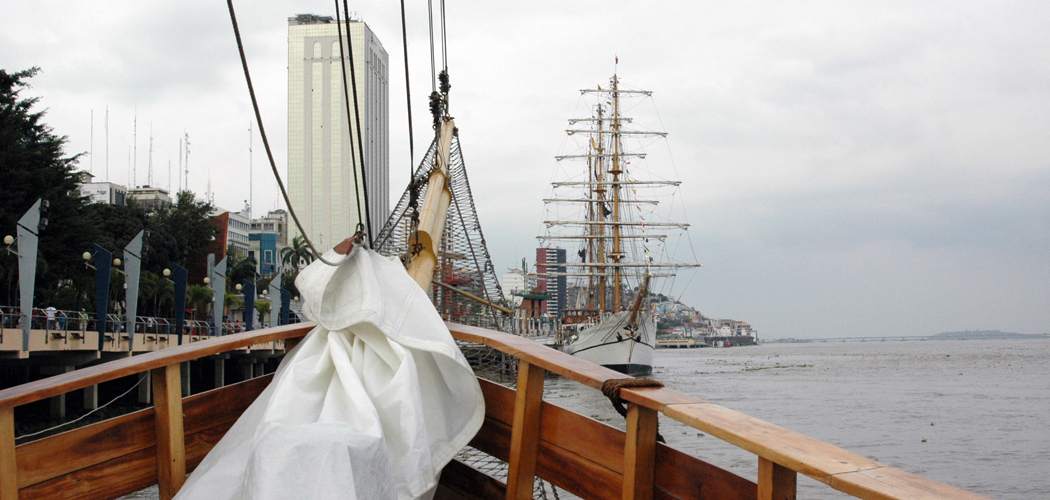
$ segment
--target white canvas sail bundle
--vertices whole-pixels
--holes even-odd
[[[325,260],[340,262],[336,267],[317,262],[303,270],[295,282],[304,300],[303,313],[318,324],[283,361],[271,383],[189,477],[176,499],[410,499],[432,497],[441,470],[475,434],[484,420],[484,401],[477,379],[424,292],[406,273],[403,266],[367,249],[354,249],[347,258],[329,251]]]

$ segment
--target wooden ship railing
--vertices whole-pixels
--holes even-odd
[[[448,327],[457,340],[486,346],[518,359],[516,390],[481,379],[486,402],[486,420],[471,446],[509,463],[506,485],[455,460],[445,468],[436,498],[532,498],[535,476],[586,499],[795,499],[798,472],[855,497],[867,499],[975,499],[984,497],[905,472],[726,408],[664,388],[622,389],[621,398],[629,403],[626,432],[541,400],[546,371],[598,389],[604,382],[624,375],[513,335],[449,323]],[[310,322],[219,337],[101,364],[0,391],[0,500],[47,498],[113,499],[158,483],[161,499],[171,499],[183,484],[186,473],[194,468],[273,378],[269,375],[182,398],[180,371],[185,362],[262,343],[283,341],[289,349],[315,326]],[[15,446],[14,407],[142,372],[151,372],[154,407]],[[657,419],[659,413],[758,455],[758,478],[753,482],[657,442]]]

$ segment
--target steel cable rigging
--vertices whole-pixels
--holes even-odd
[[[358,146],[357,151],[360,162],[361,176],[361,186],[363,193],[364,203],[367,212],[369,205],[369,201],[365,168],[361,130],[360,115],[352,41],[349,26],[349,13],[347,0],[343,0],[344,17],[346,18],[345,30],[347,39],[350,70],[350,77],[353,94],[354,112],[354,120],[356,124],[356,133]],[[371,217],[364,216],[365,230],[368,246],[371,247],[372,239]],[[346,59],[341,57],[340,60],[343,65],[344,75],[344,90],[345,88],[345,69]],[[336,0],[337,19],[338,17],[338,0]],[[359,209],[359,222],[361,218],[361,213]],[[354,139],[351,135],[351,144]]]
[[[332,266],[338,265],[325,259],[317,249],[309,238],[293,208],[286,189],[277,169],[265,130],[249,70],[238,25],[232,0],[227,0],[228,8],[248,89],[260,134],[272,172],[277,182],[284,200],[295,224],[307,245],[317,259],[326,264]]]
[[[350,140],[351,164],[355,161],[354,155],[355,147],[352,134],[349,129],[354,122],[351,116],[346,73],[346,58],[342,55],[349,52],[351,59],[351,70],[353,70],[352,54],[353,50],[349,27],[350,20],[347,12],[346,17],[346,33],[348,50],[344,51],[342,35],[338,31],[341,21],[340,17],[339,0],[334,0],[336,11],[337,38],[340,49],[340,66],[342,74],[343,91],[347,117],[348,135]],[[367,226],[367,240],[369,247],[372,241],[370,228],[370,224],[363,226],[362,215],[363,211],[361,205],[362,198],[361,194],[362,184],[365,184],[364,174],[363,151],[360,164],[362,181],[358,182],[357,168],[352,167],[355,190],[355,196],[357,208],[358,222],[355,232],[355,238],[359,237]],[[358,106],[355,82],[354,95],[354,110],[357,117]],[[360,122],[358,117],[356,128],[360,139]],[[365,185],[365,206],[367,211],[367,185]],[[361,145],[359,140],[358,149]]]

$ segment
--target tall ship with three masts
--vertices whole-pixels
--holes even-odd
[[[590,116],[570,119],[567,135],[584,139],[575,153],[555,157],[558,161],[571,160],[584,168],[565,168],[567,179],[552,182],[554,196],[544,200],[547,208],[546,233],[538,239],[549,245],[563,245],[575,249],[575,256],[561,268],[549,268],[540,279],[552,280],[564,276],[570,284],[566,307],[562,312],[563,351],[630,375],[651,374],[657,329],[648,301],[653,279],[674,277],[679,268],[700,266],[695,263],[672,262],[663,245],[673,231],[684,231],[689,224],[669,220],[657,210],[661,198],[677,191],[680,181],[656,176],[645,168],[646,152],[632,146],[635,139],[662,138],[667,133],[640,129],[634,126],[633,119],[623,115],[624,106],[629,99],[652,96],[650,91],[625,88],[614,74],[607,86],[581,90],[590,110]]]

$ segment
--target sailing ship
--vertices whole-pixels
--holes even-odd
[[[538,238],[549,245],[562,240],[576,246],[579,261],[564,264],[563,268],[548,267],[540,278],[567,284],[567,277],[575,282],[572,304],[561,311],[563,348],[565,352],[629,375],[651,374],[657,328],[649,307],[650,278],[674,277],[677,269],[700,265],[662,261],[667,258],[660,250],[670,230],[686,230],[689,224],[665,220],[656,213],[659,191],[678,188],[680,181],[647,178],[634,173],[647,153],[629,147],[625,140],[666,136],[666,132],[643,130],[633,127],[634,120],[622,113],[622,101],[635,97],[649,97],[652,91],[624,88],[615,73],[606,87],[580,90],[583,96],[597,98],[588,117],[570,119],[567,134],[584,138],[583,153],[555,156],[556,160],[575,160],[586,165],[586,178],[553,182],[554,197],[544,200],[549,213],[570,214],[569,219],[553,217],[544,221],[548,232]],[[566,211],[552,207],[577,207]]]
[[[583,499],[710,499],[795,498],[799,472],[849,495],[867,499],[985,499],[977,495],[908,473],[703,400],[650,384],[640,385],[614,371],[590,364],[579,348],[575,358],[527,339],[487,328],[447,322],[446,327],[464,352],[488,352],[469,358],[498,360],[507,373],[475,370],[485,401],[485,421],[468,447],[488,455],[503,467],[473,466],[456,456],[444,466],[433,498],[463,500],[534,498],[537,477]],[[275,375],[252,376],[227,386],[219,376],[213,389],[190,394],[189,376],[195,366],[244,351],[289,352],[317,325],[301,323],[207,338],[164,335],[164,349],[96,364],[0,391],[0,500],[25,498],[114,499],[157,484],[159,500],[173,499],[193,470],[269,386]],[[463,242],[475,237],[484,249],[479,226],[471,230],[472,202],[452,196],[468,186],[458,149],[457,130],[447,111],[447,78],[433,101],[435,139],[396,216],[380,235],[405,259],[408,274],[446,310],[445,319],[484,323],[486,316],[455,300],[461,296],[492,309],[502,307],[480,296],[499,297],[493,280],[464,277],[462,263],[467,258],[450,241],[446,214],[458,214]],[[575,347],[581,347],[587,333],[600,333],[602,323],[638,326],[609,332],[652,343],[651,317],[643,313],[649,277],[659,277],[659,269],[680,267],[628,260],[624,242],[660,238],[640,232],[632,239],[627,217],[618,210],[633,203],[622,187],[628,185],[627,153],[620,148],[621,124],[630,122],[620,116],[618,80],[612,79],[611,121],[603,118],[606,108],[591,122],[598,132],[588,155],[592,199],[583,204],[589,211],[601,210],[602,218],[592,218],[581,238],[592,252],[576,268],[590,270],[589,318],[604,320],[595,328],[580,320]],[[149,386],[155,406],[49,436],[16,444],[16,408],[77,391],[98,391],[98,385],[132,377]],[[659,442],[658,414],[757,455],[757,476],[753,481]],[[542,400],[548,371],[602,391],[626,414],[625,431]],[[145,335],[129,331],[127,340],[115,339],[129,355],[133,344],[144,345]],[[100,353],[68,339],[50,346],[71,346],[98,360]],[[83,332],[82,344],[87,347],[106,337],[103,332]],[[624,279],[641,277],[639,290],[627,290]],[[470,258],[492,271],[486,254]],[[0,347],[6,347],[5,330],[0,324]],[[43,339],[50,332],[34,330],[34,338]],[[29,358],[24,346],[15,356]],[[287,484],[280,475],[272,484]]]

